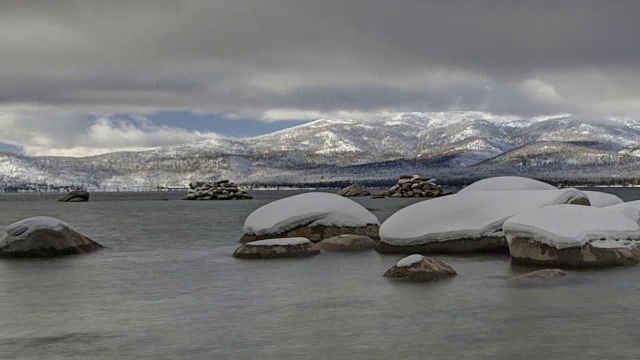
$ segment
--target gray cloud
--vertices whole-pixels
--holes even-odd
[[[195,0],[175,1],[163,0],[133,1],[67,0],[51,1],[7,0],[0,3],[0,109],[22,106],[80,112],[84,114],[149,113],[165,110],[228,113],[273,119],[273,114],[328,113],[339,111],[409,111],[476,110],[525,115],[558,112],[640,115],[640,52],[633,37],[640,32],[640,23],[636,19],[640,3],[633,1],[568,0],[564,1],[419,1],[255,0],[221,1]]]

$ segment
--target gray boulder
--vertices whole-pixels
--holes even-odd
[[[322,250],[343,252],[360,251],[373,250],[376,245],[376,241],[366,236],[347,234],[321,240],[318,245]]]
[[[74,190],[72,191],[67,193],[67,194],[58,200],[61,202],[81,202],[88,201],[90,196],[90,195],[87,191],[81,190]]]
[[[78,232],[66,223],[58,219],[43,216],[24,219],[12,224],[5,229],[5,233],[0,240],[0,256],[5,257],[46,257],[83,253],[97,250],[103,248],[103,246]]]
[[[414,254],[400,260],[391,268],[385,272],[384,276],[392,278],[420,282],[427,282],[452,277],[457,275],[456,271],[448,265],[438,260],[427,258],[421,255]]]
[[[250,259],[287,258],[290,257],[306,257],[320,254],[320,250],[312,243],[308,239],[302,238],[279,238],[250,242],[241,246],[234,251],[233,256],[237,258]]]

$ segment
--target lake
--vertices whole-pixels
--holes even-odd
[[[44,260],[0,260],[0,359],[435,359],[636,359],[640,357],[638,302],[640,298],[640,267],[577,271],[551,285],[528,287],[516,286],[508,279],[534,269],[511,266],[508,255],[434,256],[452,266],[459,276],[433,284],[416,284],[393,281],[381,275],[403,256],[375,253],[325,253],[311,258],[250,261],[230,257],[238,246],[244,220],[257,207],[300,191],[254,191],[255,200],[231,201],[182,201],[179,192],[129,193],[93,193],[89,203],[58,203],[59,194],[0,194],[0,228],[30,216],[45,215],[60,218],[108,248],[91,254]],[[398,209],[424,199],[414,198],[384,199],[355,198],[383,221]],[[640,199],[640,188],[592,188],[616,194],[628,201]]]

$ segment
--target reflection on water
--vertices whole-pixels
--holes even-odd
[[[436,256],[458,270],[458,277],[433,284],[415,284],[392,281],[381,275],[402,256],[367,253],[326,253],[312,258],[257,261],[237,260],[230,256],[238,244],[244,219],[253,209],[292,192],[255,192],[255,201],[179,201],[181,193],[93,194],[90,203],[57,203],[57,196],[0,195],[0,222],[2,226],[29,216],[46,215],[60,218],[109,248],[92,254],[49,260],[26,261],[22,260],[0,261],[0,359],[43,359],[67,358],[136,359],[142,358],[163,359],[281,359],[294,358],[329,359],[448,358],[455,359],[638,358],[637,300],[640,295],[640,267],[571,272],[552,286],[520,286],[509,279],[532,269],[511,266],[506,255]],[[400,208],[419,199],[362,199],[357,199],[383,220]],[[618,189],[627,200],[640,199],[640,189]]]

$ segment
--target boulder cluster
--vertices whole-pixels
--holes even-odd
[[[222,180],[214,182],[191,182],[189,185],[190,188],[187,194],[183,199],[186,200],[229,200],[250,199],[254,198],[244,190],[240,190],[237,185],[227,180]]]
[[[443,190],[443,188],[435,183],[435,180],[428,177],[424,177],[419,175],[401,175],[396,184],[387,191],[380,195],[391,197],[438,197],[446,194]]]

